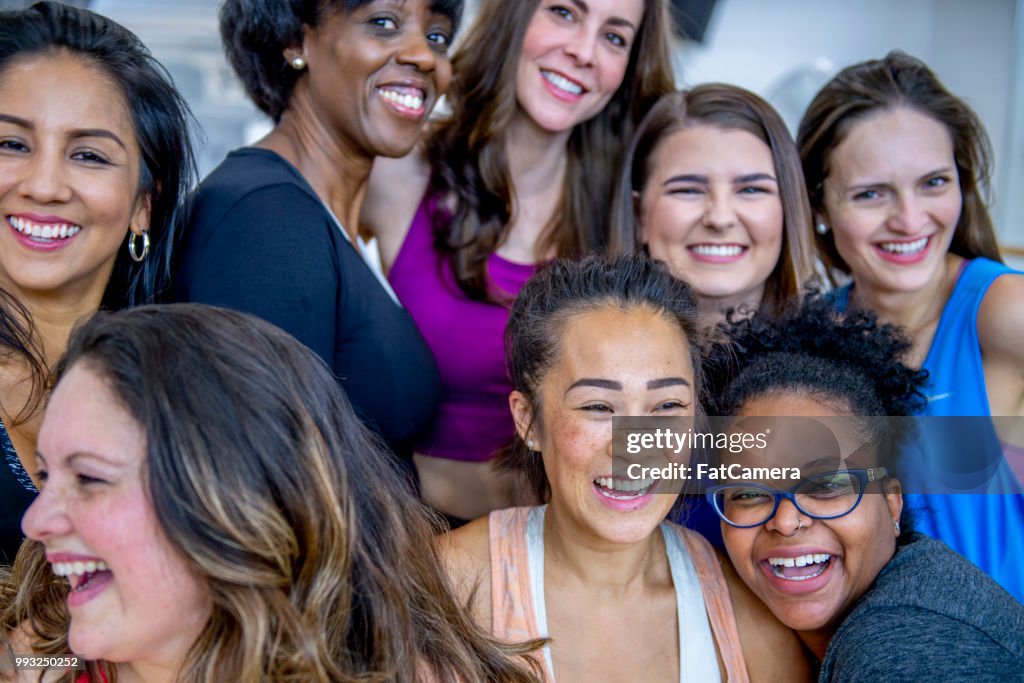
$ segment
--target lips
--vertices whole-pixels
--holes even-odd
[[[73,238],[81,232],[83,227],[59,217],[38,217],[34,215],[13,214],[6,217],[7,222],[21,244],[33,250],[44,252],[54,251],[62,248],[71,242]]]
[[[933,241],[934,234],[908,240],[888,240],[871,243],[874,251],[887,261],[906,264],[919,262],[926,256]]]
[[[540,74],[543,82],[548,92],[558,99],[568,102],[575,102],[581,99],[590,90],[585,85],[574,79],[560,72],[548,69],[540,68]]]
[[[803,594],[817,591],[829,583],[841,560],[836,554],[825,552],[822,548],[803,547],[801,548],[779,548],[759,561],[759,568],[774,589],[785,594]]]
[[[410,85],[390,84],[376,87],[376,93],[393,111],[406,118],[418,119],[423,117],[427,112],[426,104],[427,100],[426,90],[421,87]]]
[[[701,243],[687,246],[687,250],[695,260],[713,263],[732,263],[742,258],[749,249],[748,246],[736,243]]]

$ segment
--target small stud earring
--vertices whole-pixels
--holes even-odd
[[[528,449],[532,451],[534,446],[534,442],[532,439],[528,440],[527,440],[526,444],[528,448]]]
[[[815,227],[816,234],[823,236],[828,233],[829,229],[827,225],[823,222],[818,222]]]
[[[304,59],[300,56],[296,56],[290,60],[291,67],[297,71],[301,71],[306,68],[306,63]]]
[[[894,526],[896,534],[899,535],[900,533],[900,524],[898,520],[894,520]]]

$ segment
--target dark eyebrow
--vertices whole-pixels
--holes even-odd
[[[126,149],[124,142],[114,133],[105,129],[75,129],[70,132],[70,138],[74,139],[86,137],[98,137],[110,139],[118,144],[124,149]],[[0,113],[0,120],[9,123],[31,130],[35,130],[35,125],[31,121],[18,117],[7,114]]]
[[[708,184],[709,180],[708,176],[693,174],[684,174],[680,175],[674,176],[664,181],[663,186],[667,186],[674,183],[681,182],[685,182],[703,184]]]
[[[747,175],[741,176],[734,179],[734,184],[739,184],[762,181],[777,182],[776,178],[770,174],[762,173],[755,173]]]
[[[126,149],[124,142],[114,133],[105,129],[77,129],[70,132],[70,137],[73,139],[88,137],[98,137],[112,140],[124,149]]]
[[[667,377],[654,380],[652,380],[647,383],[647,388],[650,390],[673,386],[691,386],[689,381],[681,377]]]
[[[583,378],[578,380],[568,387],[565,393],[567,393],[575,388],[587,386],[619,391],[623,390],[623,385],[619,382],[605,379],[587,378]]]
[[[27,120],[0,112],[0,121],[10,123],[28,129],[34,129],[34,124]]]

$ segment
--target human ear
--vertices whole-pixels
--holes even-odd
[[[900,480],[895,478],[888,478],[883,483],[883,491],[890,514],[894,522],[894,527],[895,537],[900,535],[899,523],[903,507],[903,503],[902,486]]]
[[[509,394],[509,405],[513,418],[517,434],[524,442],[537,441],[537,438],[534,433],[535,429],[533,411],[533,407],[529,400],[522,392],[515,390]]]

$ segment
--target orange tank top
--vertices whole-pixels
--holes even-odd
[[[687,638],[680,637],[680,665],[681,679],[688,668],[686,659],[692,656],[707,662],[707,657],[714,657],[716,669],[715,643],[725,669],[719,672],[721,680],[733,683],[745,683],[749,678],[741,648],[728,588],[717,557],[708,542],[697,533],[665,521],[661,526],[677,591],[678,621],[681,631],[687,623]],[[523,508],[493,511],[489,517],[489,540],[491,575],[492,631],[498,638],[512,642],[547,637],[542,584],[543,564],[543,516],[545,508]],[[693,574],[706,614],[706,622],[691,609],[684,613],[683,602],[679,597],[683,582]],[[555,683],[547,656],[544,661],[545,683]],[[709,624],[708,634],[702,646],[699,632],[703,623]],[[687,555],[693,571],[678,566],[687,563]]]

